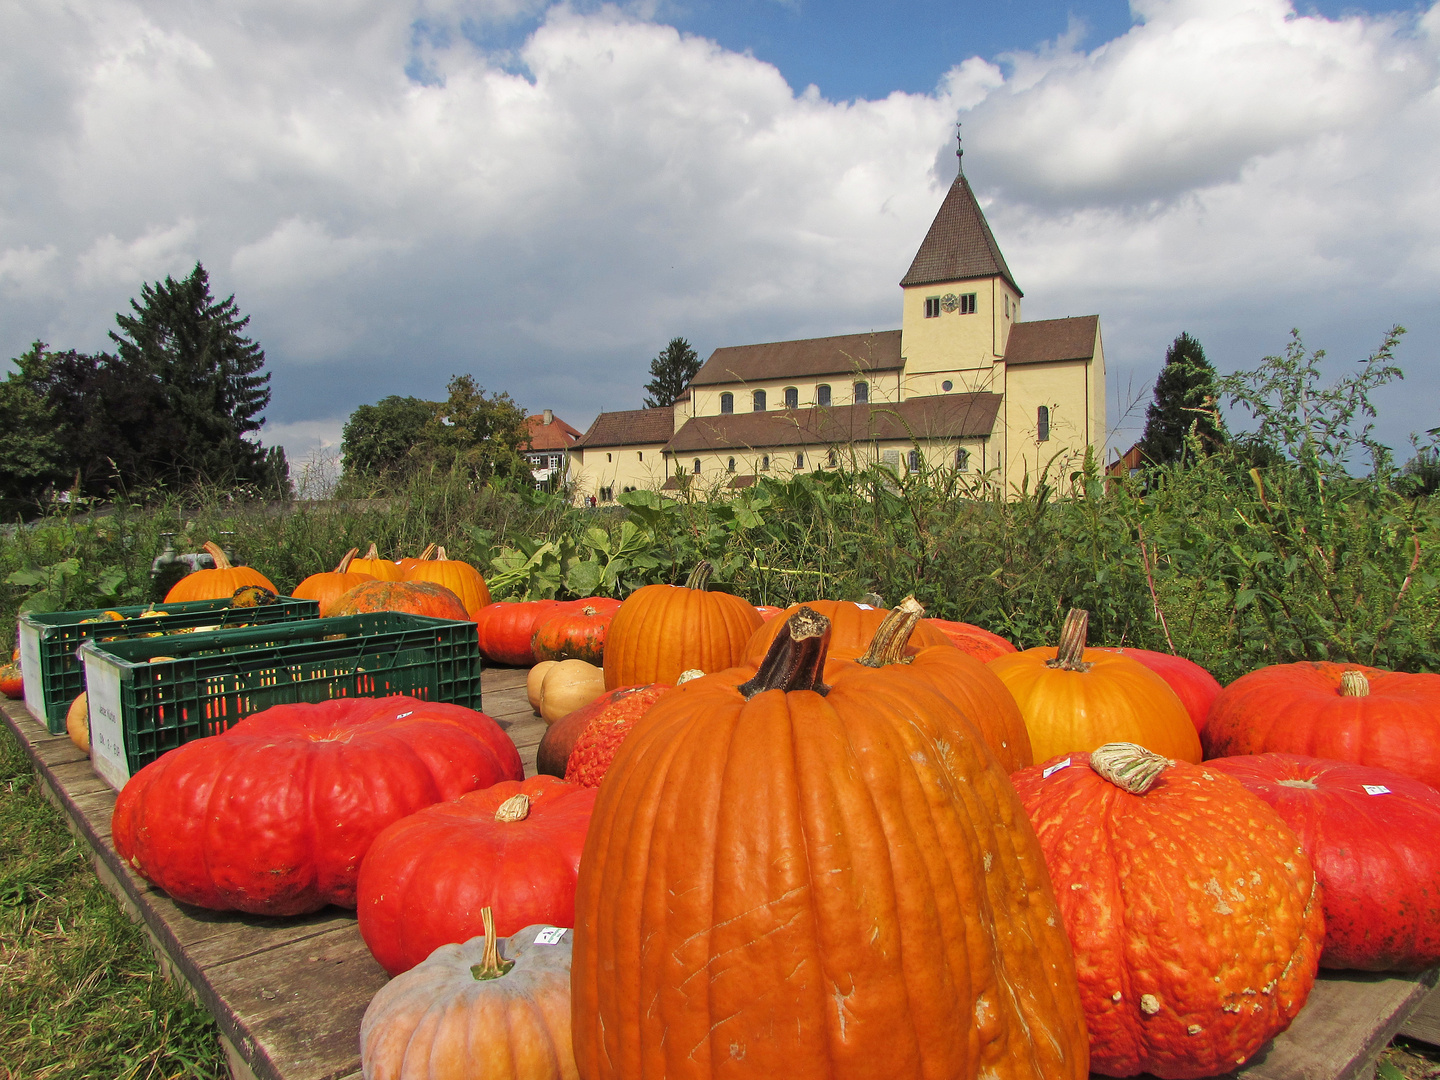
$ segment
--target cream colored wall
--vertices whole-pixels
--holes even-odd
[[[765,390],[767,412],[784,411],[784,389],[793,385],[798,391],[798,408],[809,408],[817,405],[817,387],[822,384],[831,385],[831,406],[854,404],[854,385],[858,380],[868,383],[870,403],[893,403],[900,399],[900,373],[895,371],[869,373],[857,376],[848,373],[807,379],[745,382],[711,385],[692,389],[693,416],[721,415],[721,394],[728,391],[734,395],[734,414],[748,413],[753,410],[753,390]]]
[[[1104,450],[1109,437],[1106,391],[1106,378],[1103,345],[1097,319],[1097,328],[1094,354],[1089,373],[1089,399],[1091,411],[1091,441],[1095,448],[1096,461],[1103,467],[1105,463]]]
[[[1010,326],[1018,319],[1018,297],[1003,279],[997,277],[909,287],[903,289],[902,312],[902,350],[907,378],[907,396],[935,391],[910,390],[908,383],[927,373],[959,373],[979,370],[988,371],[1003,353]],[[972,314],[942,311],[937,318],[925,318],[925,301],[929,298],[941,298],[947,294],[963,295],[972,292],[976,293],[976,311]],[[1006,315],[1007,297],[1011,315]]]
[[[579,451],[571,450],[572,462],[578,460],[572,474],[574,494],[577,500],[599,495],[601,488],[610,487],[616,495],[627,488],[654,489],[662,485],[667,478],[667,462],[662,451],[663,444],[655,444],[605,448],[587,448]]]
[[[698,490],[722,489],[734,476],[749,475],[782,477],[797,473],[831,468],[828,447],[788,447],[768,450],[709,452],[700,452],[682,455],[678,463]],[[920,448],[927,468],[953,468],[957,446],[970,452],[966,472],[978,477],[998,463],[984,438],[957,440],[926,440]],[[836,448],[837,464],[848,468],[862,468],[877,460],[884,460],[886,450],[897,452],[900,476],[908,473],[909,451],[916,445],[908,441],[892,441],[876,444],[870,443]],[[804,453],[803,465],[796,465],[796,453]],[[729,469],[730,458],[736,459],[733,474]],[[696,459],[700,464],[699,474],[693,472]]]
[[[1103,397],[1098,406],[1102,419],[1098,425],[1093,389],[1096,365],[1080,361],[1006,366],[1004,411],[1007,440],[1004,482],[1008,491],[1017,490],[1028,474],[1030,491],[1041,473],[1047,471],[1052,484],[1061,484],[1083,461],[1086,445],[1094,443],[1098,455],[1104,443]],[[1050,409],[1050,436],[1046,442],[1037,442],[1037,410],[1042,404]],[[1100,385],[1103,393],[1103,372]]]

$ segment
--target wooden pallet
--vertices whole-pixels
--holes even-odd
[[[213,912],[179,905],[129,871],[113,850],[109,824],[115,793],[91,771],[88,760],[63,736],[49,736],[18,702],[4,702],[2,715],[33,759],[48,794],[89,847],[99,876],[149,935],[167,974],[184,980],[216,1018],[237,1080],[359,1080],[358,1031],[366,1006],[387,978],[361,941],[353,913],[332,908],[304,918],[277,919]],[[1254,1080],[1364,1080],[1372,1076],[1375,1058],[1408,1019],[1404,1034],[1440,1042],[1440,997],[1431,993],[1438,971],[1409,976],[1324,972],[1295,1023],[1232,1077]],[[494,669],[484,674],[483,706],[513,737],[531,776],[536,748],[546,726],[528,709],[522,670]]]

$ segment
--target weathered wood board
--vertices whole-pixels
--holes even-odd
[[[99,875],[136,920],[145,926],[168,972],[183,978],[217,1019],[237,1078],[265,1080],[357,1080],[360,1071],[358,1032],[364,1009],[387,977],[362,943],[353,914],[332,908],[304,918],[276,919],[206,911],[178,904],[136,876],[121,862],[110,842],[110,816],[116,795],[89,767],[88,759],[63,736],[49,736],[18,702],[4,702],[4,719],[30,753],[50,795],[91,849]],[[1433,993],[1437,971],[1406,977],[1324,972],[1297,1021],[1242,1069],[1226,1076],[1256,1080],[1369,1080],[1376,1056],[1397,1032],[1440,1044],[1440,992]],[[522,669],[491,669],[483,677],[483,704],[516,744],[530,776],[545,725],[528,707]]]

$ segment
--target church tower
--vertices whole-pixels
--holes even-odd
[[[961,167],[901,284],[903,291],[902,326],[902,354],[905,359],[904,397],[923,396],[956,391],[999,391],[997,366],[1004,356],[1011,326],[1019,319],[1021,291],[1016,284]]]

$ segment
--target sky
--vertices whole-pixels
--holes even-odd
[[[267,355],[273,390],[263,441],[285,445],[294,469],[334,453],[349,412],[391,393],[439,400],[456,373],[585,429],[598,411],[640,407],[651,358],[681,335],[704,357],[720,346],[899,327],[902,277],[955,174],[954,125],[962,123],[965,169],[1025,298],[1025,319],[1099,313],[1106,351],[1111,455],[1135,441],[1166,346],[1183,330],[1198,338],[1220,372],[1252,368],[1299,332],[1335,378],[1356,368],[1394,324],[1407,328],[1396,358],[1407,380],[1376,393],[1378,434],[1407,458],[1409,435],[1440,424],[1440,3],[1294,4],[1284,0],[948,0],[644,0],[615,4],[527,0],[5,0],[0,14],[0,357],[16,357],[36,338],[58,349],[100,350],[140,286],[204,263],[217,296],[233,296]]]

